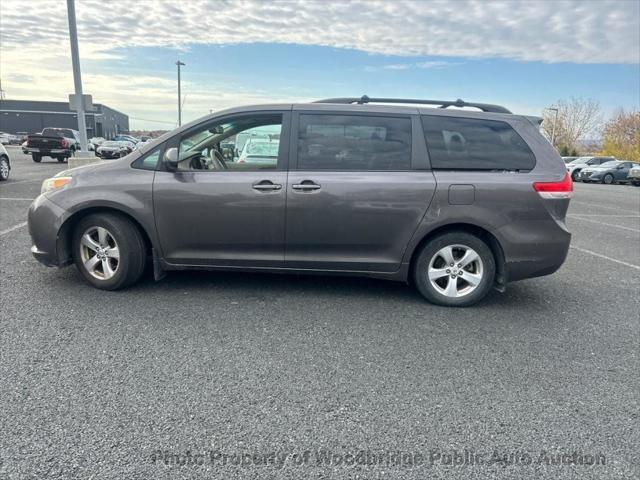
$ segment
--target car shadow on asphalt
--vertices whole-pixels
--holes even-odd
[[[284,273],[209,272],[193,270],[168,272],[166,277],[158,282],[154,281],[151,275],[147,275],[140,283],[132,288],[143,290],[182,291],[187,290],[191,292],[204,294],[215,289],[219,292],[232,293],[236,291],[253,297],[280,298],[290,293],[318,298],[333,299],[343,299],[352,298],[361,300],[372,299],[416,305],[423,305],[438,308],[446,308],[429,304],[413,286],[406,283],[372,278],[341,275],[312,275]],[[518,307],[525,308],[540,305],[545,296],[544,292],[530,282],[518,282],[509,285],[504,293],[493,290],[478,304],[469,308]]]

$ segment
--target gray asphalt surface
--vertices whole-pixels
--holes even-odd
[[[476,308],[450,310],[430,305],[406,285],[368,279],[232,273],[173,273],[157,284],[151,278],[125,292],[103,292],[86,286],[74,269],[47,269],[32,259],[26,226],[3,232],[25,221],[29,200],[38,194],[41,180],[65,167],[52,162],[35,164],[12,147],[14,167],[10,181],[0,186],[0,356],[0,479],[51,478],[112,479],[237,478],[639,478],[640,474],[639,395],[640,271],[640,187],[577,184],[568,222],[575,238],[566,265],[552,276],[511,284],[505,294],[494,293]],[[604,455],[604,465],[550,464],[557,454]],[[331,464],[323,463],[318,451],[336,454]],[[379,456],[364,458],[355,456],[362,450]]]

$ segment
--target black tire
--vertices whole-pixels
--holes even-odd
[[[32,153],[32,160],[37,163],[40,163],[42,159],[42,155],[40,154]]]
[[[415,284],[419,291],[429,302],[439,305],[453,307],[465,307],[473,305],[483,299],[493,286],[495,278],[495,260],[490,248],[483,240],[476,236],[463,231],[453,231],[436,237],[427,243],[417,257],[413,266],[413,275]],[[481,279],[474,290],[459,297],[449,297],[438,291],[431,283],[428,277],[429,265],[438,252],[445,247],[455,245],[473,249],[478,255],[481,261]],[[459,285],[468,285],[467,281],[460,283],[460,279],[464,280],[465,275],[461,275],[454,281]],[[447,275],[446,280],[450,281]]]
[[[61,156],[62,157],[57,157],[57,161],[60,163],[63,163],[67,161],[68,159],[67,157]]]
[[[125,288],[137,282],[141,277],[146,267],[146,247],[141,233],[133,223],[121,215],[110,213],[98,214],[90,215],[80,220],[73,233],[72,244],[72,252],[74,261],[79,271],[88,283],[97,288],[107,290],[116,290]],[[105,279],[96,278],[83,264],[81,249],[81,240],[85,232],[98,227],[105,228],[116,242],[119,252],[119,259],[115,272],[111,278]]]
[[[637,187],[640,186],[640,182],[636,181],[632,181],[632,183],[631,181],[632,185]]]
[[[608,173],[603,177],[602,182],[603,184],[607,184],[609,185],[614,183],[614,179],[613,175]]]
[[[575,182],[579,181],[578,176],[580,170],[574,170],[571,175],[572,181]]]
[[[9,161],[4,157],[0,157],[0,181],[4,181],[8,180],[9,176],[10,166]]]

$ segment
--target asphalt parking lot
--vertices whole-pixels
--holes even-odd
[[[505,294],[493,293],[476,308],[449,309],[428,305],[416,291],[402,284],[359,278],[228,273],[173,273],[157,284],[150,278],[126,292],[104,292],[87,287],[73,268],[59,270],[43,267],[31,257],[25,214],[43,179],[66,167],[50,160],[37,165],[12,146],[13,169],[10,180],[0,186],[0,386],[0,446],[0,478],[146,478],[638,478],[640,471],[639,393],[640,389],[640,187],[576,184],[568,221],[574,236],[566,265],[552,276],[510,284]],[[598,465],[572,464],[572,458],[598,458]],[[564,453],[571,460],[552,464]]]

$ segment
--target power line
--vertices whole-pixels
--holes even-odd
[[[149,122],[166,124],[175,125],[175,122],[165,121],[155,120],[143,118],[135,117],[128,117],[133,120],[144,121]]]

